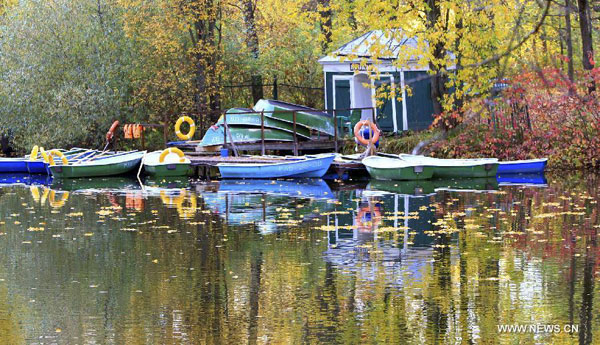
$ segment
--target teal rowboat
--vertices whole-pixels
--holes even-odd
[[[407,163],[429,165],[434,168],[433,177],[447,178],[458,177],[466,177],[470,178],[475,177],[494,177],[496,176],[499,164],[497,159],[493,158],[477,159],[441,159],[417,155],[401,154],[398,157]]]
[[[253,108],[256,112],[265,111],[265,116],[269,117],[290,123],[293,123],[293,111],[296,111],[296,120],[297,128],[300,126],[315,130],[328,135],[333,136],[335,130],[333,117],[328,113],[311,108],[281,101],[269,100],[260,99]]]
[[[379,180],[422,180],[432,178],[434,169],[430,166],[417,162],[410,163],[400,159],[377,156],[371,156],[362,160],[362,162],[371,176],[372,177]]]
[[[229,143],[233,140],[234,143],[240,143],[257,142],[261,141],[261,128],[243,128],[231,126],[228,125],[231,137],[228,134],[227,141]],[[207,146],[224,145],[224,131],[223,126],[211,126],[206,132],[202,140],[198,146]],[[293,136],[291,133],[284,131],[265,127],[264,132],[265,141],[293,141]]]
[[[97,177],[104,176],[114,176],[127,173],[135,169],[140,163],[146,151],[134,151],[114,154],[106,156],[98,156],[87,161],[81,161],[74,164],[63,165],[59,164],[50,166],[50,171],[55,178]]]
[[[146,154],[143,160],[144,170],[147,174],[154,176],[187,176],[191,174],[193,170],[191,166],[191,161],[186,157],[182,158],[173,154],[168,154],[162,163],[159,160],[162,151],[157,151]]]
[[[261,112],[256,112],[252,109],[244,108],[232,108],[227,111],[227,124],[235,126],[246,126],[261,127]],[[271,128],[293,133],[293,124],[270,117],[265,114],[264,119],[264,128]],[[308,128],[298,125],[296,128],[296,134],[300,137],[310,139],[310,131]],[[216,124],[217,125],[222,125],[225,117],[221,116]]]

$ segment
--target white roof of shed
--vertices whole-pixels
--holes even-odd
[[[418,39],[415,37],[404,37],[399,29],[393,30],[376,30],[370,31],[355,39],[345,44],[338,49],[319,60],[320,63],[324,63],[341,62],[343,56],[352,57],[352,60],[344,60],[344,62],[353,61],[365,58],[375,58],[379,60],[393,60],[397,59],[401,51],[402,47],[409,47],[408,52],[416,52],[418,48]],[[411,57],[411,60],[417,60],[417,57]]]

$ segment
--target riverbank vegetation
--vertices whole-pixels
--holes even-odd
[[[399,69],[409,63],[428,66],[435,114],[433,130],[442,132],[423,149],[441,157],[494,156],[501,158],[523,158],[548,155],[556,165],[598,166],[598,116],[594,51],[594,29],[597,25],[596,10],[588,1],[510,1],[488,0],[481,3],[466,3],[456,0],[401,1],[381,0],[237,0],[226,2],[216,0],[170,1],[108,0],[83,0],[25,1],[0,0],[0,133],[16,149],[27,152],[34,143],[48,147],[101,146],[104,131],[115,121],[172,124],[181,113],[194,113],[201,129],[209,126],[224,108],[250,106],[258,99],[271,97],[324,109],[322,88],[323,78],[318,58],[370,30],[384,30],[399,40],[416,36],[418,44],[401,48],[394,63]],[[371,53],[374,60],[390,55],[389,47],[374,45]],[[373,79],[379,75],[375,65],[365,67]],[[420,80],[406,80],[407,94],[411,94],[410,84]],[[391,88],[390,98],[402,94]]]

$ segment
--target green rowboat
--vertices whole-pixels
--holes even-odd
[[[407,163],[429,165],[434,167],[433,177],[447,178],[458,177],[466,177],[470,178],[475,177],[494,177],[496,176],[499,164],[497,159],[493,158],[479,159],[441,159],[417,155],[401,154],[397,157]]]
[[[328,113],[311,108],[281,101],[269,100],[260,99],[253,108],[256,112],[265,111],[265,116],[269,117],[290,123],[293,123],[293,111],[296,111],[296,124],[311,129],[315,130],[333,137],[335,129],[333,117]]]
[[[261,124],[261,112],[256,112],[252,109],[242,108],[232,108],[227,111],[227,124],[237,126],[255,126],[260,128]],[[293,133],[293,124],[270,117],[265,114],[264,119],[264,128],[271,128]],[[304,126],[298,125],[296,127],[296,134],[300,137],[310,139],[310,130]],[[221,126],[224,122],[223,116],[221,116],[216,124]]]
[[[154,176],[187,176],[192,174],[193,170],[191,166],[191,162],[187,157],[181,158],[177,155],[171,154],[167,155],[162,163],[159,160],[162,151],[157,151],[146,154],[143,160],[144,170],[147,174]],[[183,159],[183,162],[180,160]]]
[[[231,126],[228,125],[231,137],[227,136],[227,142],[229,143],[233,140],[234,143],[261,142],[261,128],[243,128]],[[202,140],[198,146],[208,146],[223,145],[224,133],[223,126],[211,126],[206,132]],[[265,128],[264,133],[265,141],[293,141],[293,135],[288,132],[276,129],[269,128]]]
[[[431,166],[415,163],[409,163],[399,159],[376,156],[371,156],[362,160],[362,162],[371,176],[376,179],[383,180],[422,180],[432,178],[434,168]]]
[[[59,164],[50,166],[51,173],[56,178],[98,177],[103,176],[114,176],[124,174],[134,170],[139,164],[146,151],[135,151],[133,152],[120,153],[104,156],[97,156],[88,161],[81,161],[77,163],[65,165]]]

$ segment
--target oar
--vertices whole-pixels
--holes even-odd
[[[69,161],[75,161],[80,157],[85,154],[96,150],[89,149],[85,151],[75,155],[74,157],[68,157]]]
[[[391,154],[379,152],[377,152],[376,155],[385,157],[398,159],[402,159],[399,155],[395,154]]]

